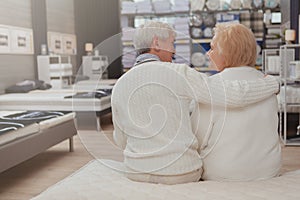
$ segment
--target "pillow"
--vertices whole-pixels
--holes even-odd
[[[51,88],[51,85],[44,82],[45,81],[37,80],[25,80],[23,81],[18,83],[5,89],[5,93],[26,93],[33,90],[38,89],[45,90]]]

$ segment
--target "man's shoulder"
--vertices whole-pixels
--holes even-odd
[[[146,62],[141,64],[137,66],[137,68],[141,66],[156,65],[171,66],[186,66],[184,67],[188,66],[187,64],[179,63],[166,62],[158,61],[153,61],[151,62]]]

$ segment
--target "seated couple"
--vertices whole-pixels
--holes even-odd
[[[136,60],[135,66],[120,78],[115,85],[112,94],[112,109],[114,129],[114,139],[116,144],[123,149],[125,175],[131,180],[144,182],[168,184],[175,184],[191,182],[196,182],[200,180],[239,181],[246,181],[271,178],[278,175],[281,165],[281,149],[277,132],[277,105],[275,93],[280,89],[275,77],[265,76],[254,68],[256,57],[256,41],[251,31],[243,25],[226,23],[216,25],[210,49],[207,54],[213,66],[221,72],[216,75],[208,77],[184,64],[172,64],[172,57],[175,52],[174,45],[175,33],[171,26],[162,22],[149,21],[135,31],[134,44],[139,55]],[[192,101],[196,102],[194,110],[190,114],[190,106]]]

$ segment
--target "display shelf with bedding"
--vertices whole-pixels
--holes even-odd
[[[40,55],[37,57],[38,71],[38,78],[43,81],[44,81],[49,84],[51,84],[52,88],[59,89],[65,88],[70,86],[72,83],[73,71],[73,67],[71,63],[71,57],[66,55]]]
[[[190,64],[190,47],[191,45],[189,29],[189,17],[190,11],[189,4],[189,0],[158,1],[152,0],[148,0],[140,1],[136,0],[134,1],[122,1],[121,17],[122,37],[123,50],[122,63],[124,72],[128,71],[133,65],[135,61],[136,55],[133,45],[133,38],[134,30],[144,23],[149,20],[155,20],[159,21],[166,22],[173,25],[175,30],[177,34],[175,44],[176,53],[174,61],[176,63],[183,63]]]
[[[210,43],[213,36],[213,28],[216,23],[228,22],[231,21],[243,24],[251,29],[256,37],[258,53],[256,65],[256,68],[261,70],[262,66],[262,54],[261,50],[266,47],[266,39],[268,44],[276,42],[276,45],[281,44],[281,39],[270,39],[272,29],[266,37],[267,30],[267,24],[270,23],[268,27],[273,25],[280,26],[280,0],[169,0],[165,1],[159,0],[136,0],[128,1],[122,0],[121,13],[121,19],[123,52],[122,61],[124,72],[129,70],[133,66],[136,55],[133,45],[133,37],[134,29],[145,23],[148,20],[159,20],[173,25],[175,30],[180,36],[176,38],[176,48],[175,63],[185,63],[202,72],[210,71],[208,59],[206,53],[210,47]],[[270,20],[265,20],[266,17]]]
[[[300,134],[299,130],[300,118],[299,116],[298,125],[294,126],[293,134],[289,133],[290,131],[288,130],[289,124],[288,117],[288,113],[292,111],[300,116],[299,114],[300,108],[300,74],[300,62],[298,53],[300,48],[300,44],[288,44],[280,46],[280,55],[281,67],[279,73],[280,77],[280,81],[282,88],[280,94],[280,103],[279,101],[280,109],[280,125],[279,129],[281,138],[284,144],[287,145],[300,146]]]

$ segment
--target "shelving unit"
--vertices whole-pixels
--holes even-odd
[[[139,20],[156,20],[166,21],[168,22],[180,18],[186,18],[187,23],[187,30],[188,32],[189,31],[188,26],[189,15],[189,11],[185,11],[175,12],[169,11],[171,12],[157,13],[152,12],[150,13],[144,13],[138,12],[140,13],[128,14],[129,13],[122,14],[121,12],[121,17],[124,18],[125,16],[127,22],[126,26],[130,28],[125,30],[126,31],[130,31],[128,32],[130,35],[131,28],[137,28],[141,22]],[[122,38],[123,54],[122,62],[123,64],[123,70],[124,72],[128,71],[133,64],[134,62],[135,57],[135,53],[132,40],[125,36],[126,38],[127,39]],[[177,47],[181,47],[181,49],[187,49],[189,50],[188,55],[189,53],[188,57],[190,58],[190,51],[191,41],[189,37],[189,33],[187,32],[187,36],[186,37],[176,38],[175,44],[175,48]],[[179,56],[183,57],[187,54],[181,55],[178,52]],[[125,35],[124,33],[123,36]],[[181,58],[176,58],[179,59]]]
[[[281,67],[280,58],[279,52],[280,54],[280,50],[279,48],[277,49],[264,49],[262,52],[262,70],[265,74],[276,75],[274,76],[279,76],[280,71]]]
[[[90,55],[86,56],[83,56],[82,59],[83,76],[87,76],[92,80],[94,80],[107,79],[108,75],[107,69],[108,67],[108,57],[103,55]]]
[[[242,0],[238,9],[237,5],[233,6],[230,1],[222,1],[227,4],[221,5],[221,3],[213,9],[208,4],[210,0],[205,0],[203,6],[202,10],[196,10],[190,6],[188,12],[176,12],[172,11],[160,13],[154,12],[148,12],[124,13],[121,12],[121,17],[126,19],[128,26],[134,28],[139,26],[144,21],[151,19],[158,19],[170,23],[168,19],[188,18],[187,25],[189,30],[188,37],[183,40],[177,40],[176,46],[183,47],[179,45],[189,45],[190,56],[185,58],[192,67],[206,71],[204,68],[208,66],[208,61],[206,58],[206,62],[192,63],[192,57],[194,53],[201,53],[205,56],[205,54],[210,47],[210,43],[212,39],[212,35],[206,34],[212,32],[205,29],[212,29],[215,25],[215,23],[236,20],[252,29],[256,37],[259,50],[264,49],[266,45],[265,40],[270,38],[272,36],[266,35],[268,28],[275,27],[270,18],[270,25],[266,25],[264,22],[264,13],[280,12],[280,3],[276,2],[262,1],[260,5],[256,2],[246,6]],[[134,57],[133,52],[133,43],[130,41],[123,41],[123,48],[125,48],[132,53],[129,57]],[[258,69],[262,69],[262,56],[260,52],[256,64]],[[154,0],[147,0],[152,8],[153,6]],[[280,26],[277,21],[276,26]],[[131,67],[127,63],[127,67]],[[177,2],[175,0],[171,2]],[[273,43],[276,40],[272,40]]]
[[[177,17],[189,15],[189,12],[175,12],[171,11],[169,12],[159,13],[155,12],[154,14],[154,12],[142,13],[136,13],[132,14],[126,13],[122,13],[122,16],[133,17],[133,18],[138,16],[151,18],[160,17],[173,16],[177,16]]]
[[[70,56],[58,55],[39,55],[41,56],[37,56],[38,72],[38,76],[39,80],[43,80],[46,83],[51,84],[52,88],[61,89],[67,87],[72,84],[73,72]]]
[[[190,40],[188,39],[180,39],[175,41],[175,45],[178,44],[190,44]],[[124,46],[132,46],[134,45],[133,42],[134,41],[123,41],[122,44]],[[206,39],[208,40],[203,40],[195,41],[193,42],[198,43],[200,41],[201,43],[201,41],[203,42],[208,41],[208,43],[212,40],[210,39]]]
[[[281,25],[279,24],[268,24],[270,25],[265,25],[265,29],[264,44],[264,48],[267,49],[277,49],[282,45],[283,41],[281,37]]]
[[[192,39],[192,43],[210,43],[212,40],[212,38],[205,38],[201,39]]]
[[[299,114],[300,106],[300,101],[292,102],[287,96],[288,89],[294,84],[298,84],[299,86],[297,89],[300,90],[300,73],[298,78],[292,78],[293,72],[291,65],[291,61],[295,61],[296,58],[300,63],[299,58],[297,58],[297,53],[300,48],[300,44],[289,44],[287,45],[282,45],[280,48],[281,65],[280,76],[280,82],[282,86],[281,90],[280,103],[280,116],[279,114],[280,122],[279,130],[280,134],[280,137],[285,145],[296,146],[300,146],[299,125],[297,130],[295,130],[296,136],[292,138],[288,138],[288,121],[287,119],[288,109],[297,108]],[[298,122],[300,124],[300,116]]]

